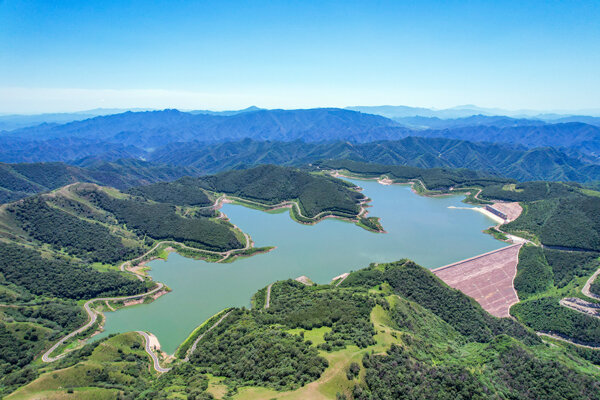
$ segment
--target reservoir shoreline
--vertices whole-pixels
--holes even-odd
[[[315,225],[298,224],[286,214],[269,213],[222,202],[222,212],[244,232],[249,232],[258,246],[276,245],[277,250],[255,257],[244,257],[217,267],[213,263],[185,258],[178,254],[169,254],[167,261],[160,262],[156,260],[148,263],[150,276],[157,282],[165,282],[173,291],[149,304],[106,314],[105,331],[96,337],[104,337],[111,333],[139,330],[151,332],[157,336],[165,352],[172,353],[199,324],[226,307],[249,307],[252,294],[272,282],[304,275],[318,283],[329,283],[332,277],[365,267],[372,262],[389,262],[404,258],[409,258],[426,267],[433,268],[500,248],[506,244],[480,232],[494,223],[480,213],[450,213],[448,206],[461,204],[459,197],[462,193],[449,193],[443,197],[414,196],[414,191],[401,188],[411,183],[388,185],[372,182],[377,179],[360,179],[361,183],[351,182],[361,187],[371,200],[369,210],[385,221],[388,235],[376,235],[335,218],[322,219]],[[436,247],[436,252],[431,252],[432,245]]]

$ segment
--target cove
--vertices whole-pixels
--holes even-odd
[[[364,189],[363,193],[372,199],[369,215],[381,217],[382,224],[387,233],[379,234],[367,231],[351,223],[335,219],[326,219],[314,225],[302,225],[292,220],[287,212],[269,213],[225,203],[222,210],[234,223],[251,236],[257,246],[277,246],[273,251],[225,264],[217,264],[191,259],[172,253],[167,261],[157,260],[150,263],[152,278],[169,286],[173,291],[150,304],[134,306],[106,314],[105,330],[95,338],[101,338],[113,333],[141,330],[152,332],[159,339],[163,351],[172,354],[195,327],[220,310],[233,306],[250,306],[251,296],[259,289],[275,281],[306,275],[316,283],[326,283],[339,274],[366,267],[372,262],[389,262],[408,257],[426,268],[434,268],[502,247],[506,245],[481,232],[495,222],[481,213],[463,209],[449,209],[450,206],[464,207],[463,196],[425,197],[417,195],[406,185],[381,185],[374,181],[350,180]]]

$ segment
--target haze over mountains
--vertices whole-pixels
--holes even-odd
[[[424,167],[466,168],[485,171],[520,180],[555,180],[589,182],[600,181],[600,118],[588,116],[562,116],[552,119],[537,117],[518,118],[502,115],[491,115],[495,110],[467,106],[446,110],[432,110],[407,107],[381,107],[326,108],[291,110],[267,110],[251,107],[243,110],[219,112],[203,111],[182,112],[177,110],[145,111],[104,115],[63,123],[46,123],[0,132],[0,162],[12,163],[61,161],[85,167],[102,162],[112,162],[123,159],[145,160],[150,162],[192,168],[184,172],[169,171],[169,176],[177,177],[186,173],[199,174],[264,163],[300,165],[326,159],[346,158],[363,161]]]

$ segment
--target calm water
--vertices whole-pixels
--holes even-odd
[[[370,215],[381,217],[386,234],[371,233],[350,223],[328,218],[313,226],[302,225],[293,221],[287,213],[272,214],[228,204],[224,205],[223,210],[237,226],[251,235],[257,246],[278,246],[274,251],[226,264],[213,264],[185,258],[173,253],[166,262],[161,260],[151,262],[151,276],[172,288],[172,292],[148,305],[135,306],[106,314],[106,329],[98,338],[112,333],[142,330],[154,333],[158,338],[164,351],[171,354],[194,328],[215,313],[229,306],[249,306],[251,297],[256,291],[274,281],[306,275],[317,283],[326,283],[339,274],[365,267],[372,262],[394,261],[403,258],[409,258],[426,267],[433,268],[499,248],[505,245],[480,232],[494,223],[481,213],[462,209],[449,209],[448,206],[463,206],[462,197],[427,198],[412,193],[409,187],[397,185],[385,186],[372,181],[352,181],[364,189],[364,193],[372,199]]]

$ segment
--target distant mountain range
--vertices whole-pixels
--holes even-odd
[[[213,113],[206,111],[183,112],[176,110],[133,112],[102,116],[61,124],[45,124],[0,133],[0,161],[12,163],[62,161],[77,165],[89,158],[111,162],[122,159],[134,159],[193,167],[202,172],[213,172],[229,168],[266,163],[297,165],[324,159],[345,158],[389,164],[411,165],[422,167],[455,167],[486,171],[521,180],[541,179],[548,180],[570,180],[584,182],[600,180],[600,127],[596,118],[586,117],[588,123],[570,121],[551,123],[538,119],[520,119],[503,116],[473,115],[465,118],[443,119],[436,117],[399,117],[394,120],[378,115],[345,109],[329,108],[298,110],[265,110],[252,107],[244,110]],[[460,108],[471,112],[482,110]]]
[[[301,165],[328,159],[347,159],[391,165],[409,165],[423,168],[442,167],[478,170],[520,180],[545,180],[591,182],[600,180],[600,165],[588,163],[551,147],[529,149],[524,147],[504,144],[476,143],[466,141],[442,138],[408,137],[397,141],[381,141],[357,144],[342,141],[322,143],[253,141],[248,139],[242,141],[213,144],[201,143],[172,143],[152,153],[150,159],[154,162],[192,167],[204,173],[211,173],[223,170],[241,168],[260,164]]]
[[[85,146],[99,148],[80,156],[117,152],[121,155],[141,156],[141,152],[148,152],[172,142],[198,141],[212,143],[245,139],[288,141],[300,140],[314,142],[343,140],[360,143],[382,140],[396,140],[410,136],[441,137],[483,142],[521,144],[528,147],[548,146],[570,148],[592,156],[600,155],[600,126],[580,122],[548,123],[539,120],[519,119],[478,115],[465,118],[444,120],[420,117],[405,118],[395,121],[381,116],[348,110],[331,108],[300,110],[263,110],[254,108],[231,114],[212,114],[184,112],[173,110],[133,112],[98,117],[59,125],[47,124],[5,132],[0,135],[0,161],[27,161],[14,159],[16,154],[31,153],[28,160],[35,161],[37,148],[46,148],[50,158],[55,147],[61,148],[63,140],[71,140],[67,154],[82,151]],[[68,156],[59,151],[63,160]],[[31,142],[46,142],[39,145]]]
[[[145,150],[152,149],[171,142],[192,141],[218,142],[248,138],[259,140],[294,140],[301,139],[307,141],[348,140],[360,142],[404,137],[412,131],[402,127],[395,121],[379,116],[340,109],[311,109],[307,110],[262,110],[240,113],[228,116],[190,113],[171,110],[144,112],[129,112],[107,116],[101,116],[82,121],[76,121],[61,125],[43,125],[21,129],[3,133],[0,138],[9,138],[13,141],[62,139],[67,138],[132,145]]]
[[[444,119],[453,119],[469,117],[474,115],[493,116],[505,116],[515,118],[530,118],[548,121],[569,117],[585,118],[585,116],[600,117],[600,109],[581,110],[573,111],[557,110],[552,112],[536,110],[509,110],[497,108],[486,108],[473,105],[465,105],[444,109],[435,109],[416,107],[383,105],[385,106],[360,106],[346,107],[346,109],[384,116],[391,119],[417,116],[422,117],[430,117]]]
[[[261,164],[272,164],[294,166],[305,166],[318,161],[343,159],[392,165],[405,165],[426,168],[438,167],[476,170],[520,180],[554,180],[587,182],[600,181],[600,165],[587,164],[560,151],[552,148],[527,149],[523,147],[500,144],[476,143],[451,139],[410,137],[395,141],[384,141],[355,144],[343,141],[321,143],[256,141],[246,139],[241,141],[212,144],[194,142],[172,143],[152,153],[152,163],[133,159],[122,159],[111,162],[93,157],[81,159],[69,165],[61,162],[41,163],[0,164],[0,203],[10,202],[38,193],[55,189],[74,182],[90,182],[122,189],[156,182],[169,181],[185,176],[195,176],[227,170],[246,168]]]
[[[0,114],[0,131],[7,131],[45,124],[63,124],[75,121],[79,121],[100,116],[112,115],[127,112],[131,112],[154,111],[151,109],[143,109],[139,108],[133,109],[123,109],[100,108],[76,112],[33,114],[29,115],[25,114]],[[233,115],[240,113],[261,110],[258,107],[252,106],[241,110],[221,111],[199,110],[188,111],[192,114],[199,114],[220,115],[224,116]]]

